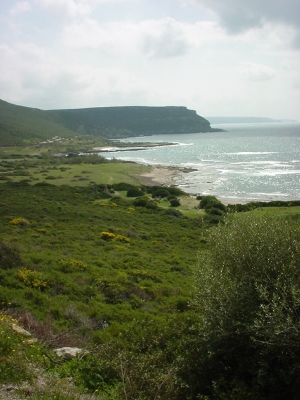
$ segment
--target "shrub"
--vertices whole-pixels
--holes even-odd
[[[101,238],[107,241],[118,241],[126,243],[130,243],[130,239],[122,235],[116,234],[109,232],[101,232]]]
[[[36,271],[30,270],[25,267],[17,271],[17,276],[25,285],[36,289],[40,289],[45,287],[47,286],[47,282],[45,281],[42,273]]]
[[[160,188],[156,190],[152,193],[152,197],[155,198],[159,197],[162,198],[168,197],[170,194],[168,190],[161,188]]]
[[[141,196],[143,197],[139,197],[134,200],[133,201],[133,205],[137,206],[138,207],[145,207],[148,209],[153,209],[153,210],[158,208],[154,201],[153,201],[147,196]]]
[[[184,216],[180,211],[173,209],[168,209],[164,211],[164,215],[165,214],[169,216],[179,218],[183,218]]]
[[[14,225],[27,226],[30,224],[29,221],[24,218],[20,217],[18,218],[16,218],[10,221],[10,224]]]
[[[138,188],[136,187],[132,187],[134,188],[130,188],[127,192],[127,197],[139,197],[144,195],[144,192]]]
[[[213,207],[211,208],[210,208],[206,210],[208,214],[213,215],[222,216],[223,214],[223,212],[218,208]]]
[[[199,207],[199,208],[208,210],[212,208],[216,208],[223,211],[226,211],[226,206],[223,204],[222,204],[220,200],[213,196],[203,196],[200,202]]]
[[[73,259],[68,259],[64,260],[60,260],[59,263],[60,267],[61,265],[61,270],[64,272],[68,272],[83,271],[87,269],[87,265],[81,261],[80,261]]]
[[[229,216],[224,223],[211,231],[210,240],[212,247],[210,253],[200,253],[199,263],[195,271],[196,291],[194,304],[199,314],[199,322],[197,338],[193,343],[194,354],[189,353],[190,375],[188,384],[195,394],[207,395],[211,398],[281,399],[285,398],[296,399],[300,389],[298,374],[300,367],[300,321],[299,317],[300,301],[300,246],[299,235],[300,231],[298,223],[277,218],[255,217],[251,214]],[[243,388],[244,397],[235,397],[234,392]]]
[[[171,199],[170,202],[171,207],[176,207],[180,206],[180,202],[179,199]]]
[[[16,248],[2,241],[0,241],[0,268],[5,269],[9,269],[21,266],[22,262],[19,252]]]
[[[136,188],[134,185],[128,183],[122,182],[118,183],[116,183],[112,185],[113,189],[116,191],[128,191],[128,190]]]

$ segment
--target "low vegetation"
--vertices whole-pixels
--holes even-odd
[[[226,206],[212,196],[192,199],[177,188],[144,186],[137,176],[148,167],[106,160],[93,156],[56,157],[44,154],[27,156],[6,152],[0,162],[1,229],[0,242],[0,385],[16,388],[13,393],[21,399],[101,399],[105,400],[186,399],[297,399],[299,392],[299,310],[300,298],[299,275],[299,206],[298,202],[280,203],[253,203],[246,205]],[[79,347],[85,351],[73,359],[59,358],[53,350],[64,346]],[[28,335],[15,326],[24,328],[32,334]]]

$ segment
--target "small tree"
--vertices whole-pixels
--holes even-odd
[[[195,270],[196,288],[194,303],[199,315],[198,332],[188,359],[192,369],[189,374],[189,384],[195,393],[207,394],[213,398],[258,399],[296,399],[300,390],[299,372],[300,367],[300,230],[297,221],[274,218],[256,217],[251,213],[247,215],[235,215],[228,217],[224,223],[213,230],[210,237],[211,251],[200,255],[198,265]]]

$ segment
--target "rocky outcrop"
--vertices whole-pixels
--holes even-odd
[[[54,351],[58,357],[61,357],[65,359],[70,360],[78,356],[82,356],[88,354],[88,351],[84,350],[80,348],[74,347],[62,347],[64,348],[60,348],[54,349]]]

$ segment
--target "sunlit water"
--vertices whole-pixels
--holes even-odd
[[[264,124],[225,124],[215,126],[226,130],[227,132],[214,133],[176,134],[129,138],[121,142],[171,142],[177,144],[172,146],[153,147],[142,150],[115,152],[109,155],[120,159],[135,161],[141,163],[194,168],[193,172],[180,174],[174,183],[189,193],[214,195],[221,199],[230,199],[238,201],[263,200],[267,201],[277,199],[283,200],[300,199],[300,123],[266,123]],[[108,156],[107,152],[100,155]]]

